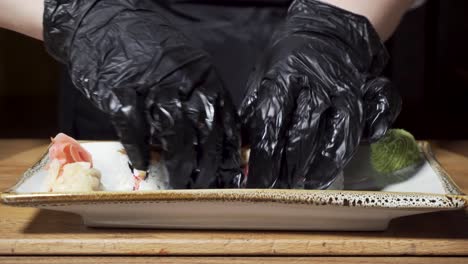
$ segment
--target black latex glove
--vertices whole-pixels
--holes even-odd
[[[387,60],[387,54],[376,32],[366,18],[317,1],[307,0],[296,0],[291,5],[284,25],[273,37],[264,57],[250,78],[247,93],[241,108],[243,131],[251,148],[247,186],[251,188],[295,188],[322,189],[328,187],[352,157],[362,137],[373,141],[383,136],[398,114],[401,103],[399,95],[386,79],[379,76]]]
[[[211,63],[210,58],[205,52],[195,47],[158,12],[160,7],[150,0],[101,0],[97,1],[63,0],[46,0],[44,18],[44,41],[49,52],[56,58],[67,65],[74,85],[104,112],[109,114],[133,166],[140,170],[147,170],[150,144],[160,147],[170,175],[170,188],[180,188],[240,187],[239,152],[240,139],[235,110],[232,103]]]

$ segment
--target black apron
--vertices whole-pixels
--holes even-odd
[[[223,81],[226,89],[230,92],[236,106],[240,105],[243,97],[248,76],[265,49],[269,40],[275,29],[284,19],[290,0],[261,1],[247,0],[235,0],[229,1],[215,0],[195,1],[169,0],[163,1],[158,1],[164,11],[164,16],[168,18],[196,44],[212,55],[213,62]],[[60,130],[78,139],[117,139],[116,135],[107,115],[101,112],[76,89],[71,82],[66,71],[64,69],[60,92]]]

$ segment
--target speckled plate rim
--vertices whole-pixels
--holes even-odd
[[[185,202],[233,202],[298,204],[314,206],[325,206],[379,208],[424,210],[431,209],[438,209],[442,210],[468,208],[468,196],[464,195],[460,189],[436,160],[428,142],[420,141],[419,146],[422,153],[432,167],[439,175],[448,194],[441,194],[402,192],[363,191],[321,190],[290,190],[268,189],[216,189],[182,190],[143,191],[135,192],[110,192],[106,191],[87,193],[17,193],[12,190],[26,179],[24,175],[12,188],[0,194],[0,202],[6,205],[15,206],[29,206],[33,207],[48,206],[63,206],[72,205],[130,203],[152,203]],[[40,165],[40,161],[32,167]]]

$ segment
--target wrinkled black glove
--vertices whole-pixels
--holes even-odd
[[[352,157],[361,139],[375,140],[384,135],[399,113],[401,104],[400,97],[387,80],[379,76],[387,60],[387,54],[376,32],[366,18],[317,1],[307,0],[296,0],[291,5],[284,25],[273,37],[269,48],[248,82],[248,91],[241,107],[241,116],[243,124],[243,131],[251,148],[247,186],[251,188],[293,188],[322,189],[327,188]]]
[[[170,188],[194,188],[239,187],[241,177],[239,155],[240,137],[236,113],[231,101],[211,63],[210,58],[205,52],[192,46],[187,39],[160,14],[160,7],[150,0],[46,0],[44,18],[44,41],[49,52],[57,59],[67,65],[74,85],[100,109],[109,115],[134,167],[140,170],[147,170],[150,144],[160,147],[170,175]]]

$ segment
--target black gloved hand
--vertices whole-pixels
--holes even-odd
[[[103,0],[97,1],[63,0],[46,0],[44,18],[44,40],[49,52],[60,61],[67,64],[74,85],[104,112],[108,113],[128,154],[133,166],[140,170],[147,170],[150,144],[160,146],[170,175],[170,184],[172,188],[238,187],[241,178],[239,155],[240,140],[236,114],[230,98],[226,92],[206,53],[196,48],[158,12],[160,7],[150,0]]]
[[[249,80],[247,93],[241,108],[241,114],[244,132],[251,149],[247,187],[254,188],[295,188],[322,189],[328,187],[354,154],[362,137],[375,140],[383,136],[399,113],[401,103],[399,95],[386,79],[378,77],[387,61],[387,54],[377,34],[367,19],[321,2],[309,0],[296,0],[291,5],[284,25],[273,37],[265,56]]]

